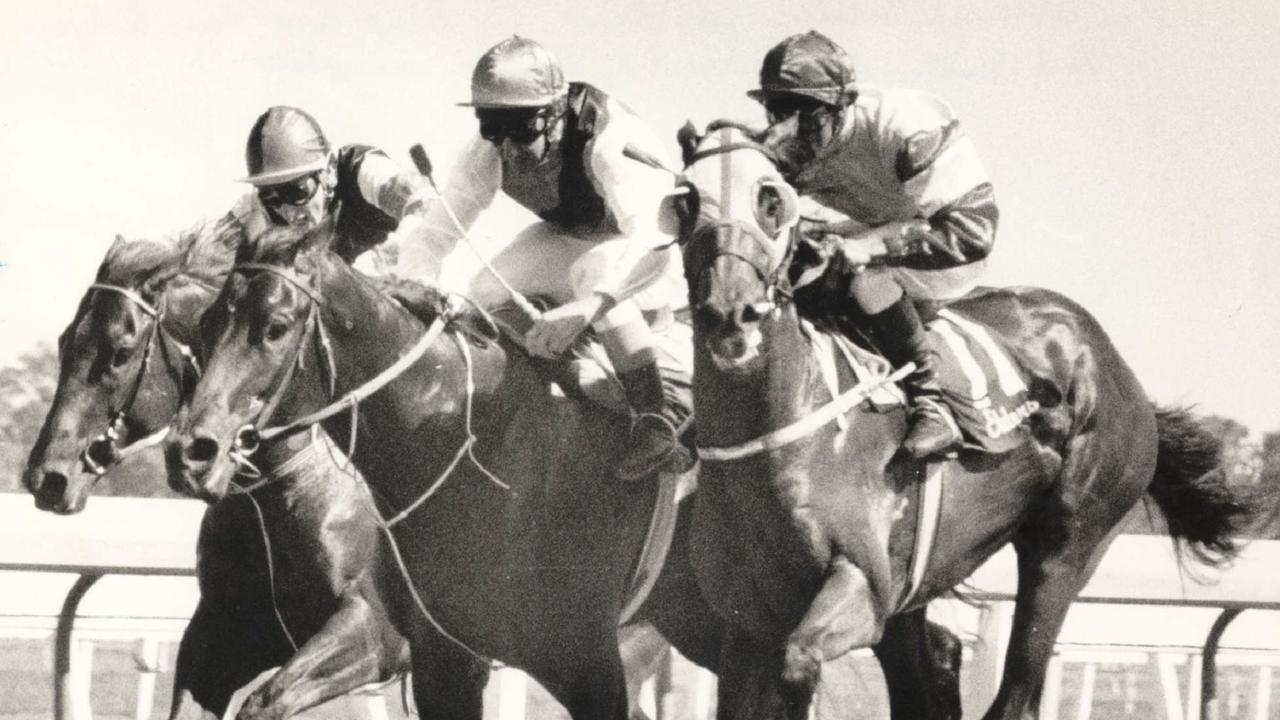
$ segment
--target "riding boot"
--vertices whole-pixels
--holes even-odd
[[[916,369],[904,379],[904,389],[911,405],[911,426],[902,445],[916,459],[955,453],[962,441],[962,437],[954,416],[943,398],[936,374],[934,353],[927,347],[925,330],[911,299],[904,295],[892,305],[869,318],[887,360],[895,367],[900,367],[909,362],[914,363]]]
[[[667,391],[657,363],[651,362],[631,370],[618,373],[628,402],[634,412],[628,447],[618,469],[618,478],[628,482],[641,480],[660,470],[683,472],[692,465],[692,458],[679,441],[678,436],[689,413],[675,397],[676,393]]]

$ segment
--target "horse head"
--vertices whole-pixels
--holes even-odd
[[[215,286],[186,269],[205,239],[217,237],[200,229],[173,242],[129,241],[117,236],[71,322],[59,339],[60,372],[56,395],[24,471],[24,484],[35,497],[38,508],[64,514],[81,511],[93,486],[129,455],[155,444],[179,409],[185,390],[193,386],[198,369],[190,350],[197,319],[217,290]]]
[[[694,324],[714,365],[721,371],[732,374],[748,374],[761,369],[765,341],[760,326],[789,294],[787,267],[793,248],[798,209],[797,194],[778,171],[771,151],[743,126],[721,121],[711,124],[705,134],[699,135],[688,124],[679,134],[686,164],[680,193],[672,197],[679,220],[678,236],[684,248],[684,263]]]
[[[214,501],[226,494],[237,471],[256,468],[246,461],[257,449],[256,435],[250,430],[269,420],[285,394],[319,400],[328,399],[328,390],[319,389],[321,379],[332,382],[332,376],[321,375],[333,362],[322,339],[318,316],[325,311],[318,292],[319,276],[328,269],[328,248],[333,234],[332,222],[307,230],[284,227],[269,230],[254,241],[240,246],[226,282],[199,324],[202,353],[208,364],[190,399],[187,413],[175,424],[164,444],[170,486],[176,491]]]

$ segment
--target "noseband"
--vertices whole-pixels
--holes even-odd
[[[80,457],[84,471],[100,477],[112,467],[131,455],[158,443],[169,430],[167,425],[151,435],[121,448],[118,444],[125,421],[138,397],[150,364],[154,346],[158,344],[167,367],[173,368],[167,347],[172,344],[198,378],[200,371],[199,364],[188,346],[175,338],[164,326],[166,303],[163,293],[158,306],[154,306],[136,291],[126,287],[97,282],[89,287],[88,293],[103,292],[112,293],[123,297],[151,319],[139,368],[120,407],[110,412],[106,429],[87,443]],[[181,376],[182,368],[176,374]]]

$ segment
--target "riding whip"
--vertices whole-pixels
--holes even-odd
[[[514,303],[533,320],[539,320],[542,314],[523,294],[514,289],[479,250],[448,203],[433,177],[432,165],[423,145],[418,143],[409,147],[409,154],[419,173],[426,178],[435,192],[443,208],[462,238],[480,260],[486,269],[511,296]]]

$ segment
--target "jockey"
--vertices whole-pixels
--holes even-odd
[[[659,468],[682,468],[689,460],[677,440],[677,431],[692,414],[688,363],[667,352],[674,310],[687,302],[681,270],[671,248],[672,238],[658,227],[659,206],[671,189],[671,178],[622,154],[628,145],[657,158],[665,155],[661,142],[626,106],[589,84],[565,81],[560,65],[539,43],[514,35],[491,48],[477,63],[472,78],[471,101],[460,105],[474,108],[479,130],[458,158],[439,202],[431,203],[420,226],[402,236],[398,271],[432,282],[438,280],[440,264],[500,190],[542,219],[524,230],[492,260],[493,273],[482,272],[471,280],[468,292],[481,305],[495,306],[510,299],[498,276],[522,294],[543,296],[561,304],[538,318],[525,336],[528,351],[550,359],[562,354],[588,325],[594,328],[622,384],[634,417],[630,443],[617,475],[624,480],[643,479]]]
[[[251,129],[246,147],[247,176],[239,180],[254,186],[254,190],[241,197],[228,216],[242,227],[246,237],[253,238],[273,226],[293,225],[304,228],[318,224],[332,213],[337,213],[337,235],[334,250],[350,264],[364,252],[383,243],[405,215],[413,212],[431,192],[426,180],[416,173],[404,172],[382,151],[366,145],[346,145],[334,152],[316,120],[299,108],[275,105],[262,114]]]
[[[975,286],[994,241],[998,215],[991,184],[971,140],[965,136],[949,107],[936,97],[915,91],[879,89],[854,84],[855,72],[846,52],[829,38],[812,31],[789,37],[767,52],[760,73],[760,88],[747,94],[764,105],[770,125],[768,142],[777,151],[780,170],[800,193],[848,217],[849,221],[821,226],[821,234],[838,236],[840,251],[850,268],[859,268],[850,279],[849,294],[869,319],[888,360],[897,367],[913,361],[917,369],[904,382],[912,407],[912,426],[902,446],[917,458],[954,451],[962,439],[953,415],[942,399],[923,325],[911,299],[945,300],[963,295]],[[873,257],[885,262],[871,265]]]

